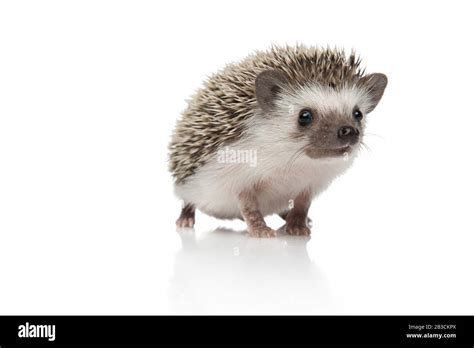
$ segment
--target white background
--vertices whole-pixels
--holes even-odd
[[[473,86],[474,26],[469,2],[403,1],[198,1],[5,1],[0,4],[0,314],[310,313],[315,314],[474,314],[473,243]],[[371,151],[362,153],[352,168],[313,203],[310,214],[314,221],[312,239],[281,237],[271,240],[255,240],[246,236],[243,223],[216,220],[198,213],[195,233],[177,234],[174,226],[181,204],[173,195],[171,177],[167,170],[167,147],[173,127],[187,100],[207,75],[257,49],[267,49],[271,44],[329,45],[358,50],[369,72],[384,72],[390,80],[384,97],[369,119],[367,142]],[[272,216],[267,222],[276,229],[283,221]]]

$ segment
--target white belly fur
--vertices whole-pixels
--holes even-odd
[[[276,213],[280,213],[288,209],[289,200],[293,199],[304,190],[309,189],[313,198],[326,189],[332,180],[344,172],[353,163],[354,153],[347,158],[313,159],[301,154],[291,167],[287,167],[291,157],[298,147],[288,148],[288,142],[284,145],[277,142],[269,146],[242,141],[232,146],[233,149],[252,149],[257,150],[257,165],[253,167],[246,163],[219,163],[216,157],[200,168],[182,184],[175,185],[175,194],[186,203],[192,203],[201,211],[209,215],[223,219],[241,218],[239,207],[238,196],[242,191],[258,186],[262,188],[258,192],[259,209],[264,216]]]

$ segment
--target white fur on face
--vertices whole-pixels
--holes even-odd
[[[284,95],[276,101],[276,108],[281,111],[286,110],[296,116],[300,110],[306,108],[317,110],[323,115],[332,112],[336,112],[341,115],[347,115],[348,119],[352,117],[352,111],[356,105],[364,115],[365,115],[370,108],[372,103],[369,95],[366,91],[355,86],[346,86],[339,89],[328,88],[317,84],[307,86],[292,90]]]
[[[210,215],[220,218],[240,218],[238,196],[242,191],[260,187],[258,194],[259,207],[263,215],[283,212],[288,209],[289,200],[294,200],[298,194],[308,189],[314,197],[326,189],[332,181],[352,164],[356,152],[352,152],[349,156],[323,159],[311,159],[299,150],[308,143],[291,135],[297,128],[297,118],[300,110],[308,107],[323,111],[335,111],[352,117],[352,109],[357,105],[363,113],[371,105],[367,94],[360,90],[350,87],[337,90],[315,86],[303,88],[290,94],[286,94],[275,103],[278,111],[271,115],[256,115],[248,120],[247,131],[243,137],[235,143],[227,145],[228,149],[236,151],[250,151],[256,154],[257,163],[225,163],[216,156],[210,161],[199,169],[183,183],[175,186],[175,193],[187,203],[192,203],[200,210]]]

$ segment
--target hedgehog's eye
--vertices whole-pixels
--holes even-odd
[[[358,121],[361,121],[363,117],[363,116],[362,112],[358,109],[354,109],[353,113],[353,117]]]
[[[313,119],[313,115],[311,111],[307,109],[300,110],[298,122],[300,126],[307,126],[312,123]]]

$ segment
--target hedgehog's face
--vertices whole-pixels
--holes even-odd
[[[267,70],[259,75],[256,82],[257,99],[262,110],[266,113],[278,117],[284,128],[289,130],[289,136],[297,142],[299,148],[311,158],[341,157],[352,153],[358,149],[363,137],[366,119],[366,115],[372,111],[378,103],[383,94],[388,79],[382,74],[373,74],[362,78],[356,83],[343,87],[337,88],[316,84],[295,88],[291,88],[285,84],[287,80],[283,72],[276,70]]]

